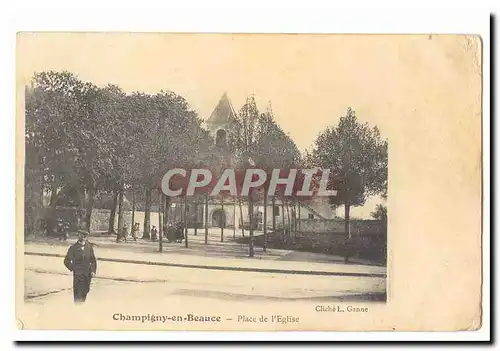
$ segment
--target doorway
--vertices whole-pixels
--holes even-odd
[[[224,211],[221,209],[216,209],[212,214],[212,226],[215,227],[225,227],[226,225],[226,217]]]

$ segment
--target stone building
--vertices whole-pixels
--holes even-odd
[[[194,227],[203,228],[206,222],[209,227],[241,228],[242,224],[246,229],[250,225],[249,220],[248,206],[245,200],[240,205],[237,199],[227,198],[223,200],[219,198],[205,198],[201,196],[193,199],[187,199],[187,217],[188,227]],[[331,219],[335,217],[335,212],[328,203],[326,198],[320,198],[301,205],[299,210],[298,204],[286,206],[279,199],[275,199],[274,208],[270,198],[265,210],[263,201],[254,203],[254,220],[253,227],[259,229],[263,228],[264,211],[267,210],[267,227],[272,228],[274,219],[276,228],[288,225],[296,219]],[[216,157],[218,164],[216,168],[221,170],[235,165],[234,157],[230,153],[227,143],[228,132],[236,119],[236,113],[226,93],[224,93],[210,116],[205,122],[205,127],[211,132],[216,144]],[[174,220],[180,220],[184,205],[179,201],[173,201],[169,219]],[[205,211],[206,202],[208,202],[207,211]]]

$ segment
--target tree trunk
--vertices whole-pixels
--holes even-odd
[[[249,244],[249,257],[254,257],[254,246],[253,225],[253,200],[251,195],[251,191],[250,191],[248,200],[249,220],[249,235],[250,239]]]
[[[290,216],[289,205],[287,201],[286,205],[287,215],[288,224],[287,225],[287,229],[288,237],[291,238],[291,218]]]
[[[167,234],[168,222],[170,214],[170,198],[163,194],[164,199],[163,200],[164,204],[163,211],[163,232],[166,237]]]
[[[244,234],[244,226],[243,215],[242,204],[241,199],[238,199],[239,206],[240,212],[240,222],[242,233],[242,237],[246,236]]]
[[[346,201],[345,206],[345,230],[346,236],[347,238],[351,238],[350,227],[350,205],[349,201]]]
[[[294,236],[296,239],[297,233],[297,207],[295,201],[293,205],[292,215],[293,223]]]
[[[346,240],[344,246],[344,262],[348,264],[349,257],[351,253],[351,245],[350,240],[351,236],[350,231],[350,203],[348,199],[347,198],[345,205],[345,226]]]
[[[185,248],[188,248],[188,236],[187,219],[187,199],[185,195],[184,198],[184,222],[183,220],[184,225],[185,241]]]
[[[91,187],[88,191],[88,195],[89,197],[86,208],[86,215],[85,217],[86,229],[90,234],[91,224],[91,218],[94,202],[94,198],[95,190]]]
[[[273,194],[272,201],[272,225],[273,233],[277,232],[276,231],[276,216],[275,212],[276,205],[275,201],[275,197]]]
[[[224,200],[222,196],[221,198],[221,202],[222,214],[220,218],[220,225],[221,233],[221,237],[220,241],[223,242],[224,240],[224,224],[225,218],[224,205]],[[222,217],[223,215],[224,217]]]
[[[37,200],[37,203],[35,207],[35,211],[33,221],[33,228],[34,234],[38,233],[40,231],[41,227],[41,223],[43,218],[44,200],[43,178],[44,177],[40,177],[40,181],[37,182],[38,187],[39,191],[39,196]]]
[[[286,243],[285,222],[284,203],[284,200],[282,199],[281,209],[282,215],[282,227],[283,225],[282,240],[285,244]]]
[[[115,223],[116,211],[118,200],[118,193],[117,191],[113,191],[113,195],[111,212],[110,215],[108,231],[108,235],[115,234],[114,225]]]
[[[25,231],[24,233],[25,237],[31,234],[36,234],[38,231],[40,220],[40,215],[43,210],[43,196],[42,183],[38,180],[38,177],[33,177],[28,176],[29,170],[26,170],[25,179],[25,193],[26,195],[24,200],[25,206],[25,214],[24,225]],[[29,195],[34,194],[33,198]]]
[[[159,239],[158,237],[159,245],[159,251],[162,252],[162,244],[163,232],[162,217],[164,210],[163,195],[160,189],[159,196],[158,215],[158,222],[159,228],[158,226],[158,231]]]
[[[267,194],[264,194],[264,202],[263,221],[263,251],[266,252],[267,246]]]
[[[78,193],[79,195],[78,216],[78,229],[85,230],[86,228],[85,220],[86,216],[86,203],[85,205],[86,190],[84,189],[79,189]]]
[[[143,234],[142,239],[150,239],[150,221],[151,201],[151,194],[152,190],[148,188],[146,190],[145,212],[144,219]]]
[[[133,236],[134,239],[138,233],[135,233],[135,204],[136,200],[135,195],[135,193],[132,189],[132,210],[131,227],[131,233],[134,233]]]
[[[300,232],[301,218],[301,203],[299,200],[298,205],[298,229]]]
[[[51,194],[50,202],[50,206],[55,208],[57,201],[57,185],[55,181],[52,185]]]
[[[196,197],[194,200],[194,213],[195,211],[194,218],[194,235],[197,236],[197,231],[198,209],[198,203]]]
[[[204,215],[205,219],[205,224],[204,222],[205,230],[205,244],[209,243],[208,242],[208,194],[206,194],[205,197],[205,209],[204,207],[205,213]]]
[[[168,227],[168,220],[170,205],[170,197],[168,197],[162,194],[164,204],[162,208],[163,212],[163,233],[166,235]],[[163,248],[163,238],[164,237],[160,236],[159,241],[159,251],[162,252]]]
[[[234,199],[233,208],[233,239],[237,238],[236,237],[235,232],[236,234],[236,198]]]
[[[55,181],[52,185],[51,195],[50,202],[50,210],[49,215],[46,221],[46,234],[49,235],[53,234],[54,232],[56,222],[56,218],[57,196],[57,185]]]
[[[39,194],[38,203],[39,207],[42,208],[44,207],[44,189],[43,185],[44,181],[44,177],[42,176],[40,176],[40,178],[39,182],[37,182],[39,190]]]
[[[116,241],[118,242],[122,237],[124,234],[122,229],[123,223],[123,190],[120,190],[118,197],[118,232]],[[122,238],[125,239],[125,237]]]

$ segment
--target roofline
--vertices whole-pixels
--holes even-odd
[[[227,116],[228,123],[236,120],[237,116],[237,114],[234,108],[230,98],[228,97],[227,92],[224,92],[216,105],[210,116],[205,121],[205,123],[210,124],[217,124],[217,122],[211,122],[210,120],[214,111],[218,108],[217,107],[224,97],[229,105],[230,111],[233,115],[233,117]]]
[[[229,104],[231,111],[236,119],[237,115],[236,111],[235,111],[232,103],[231,100],[226,93],[225,91],[224,95],[226,95],[227,100]]]

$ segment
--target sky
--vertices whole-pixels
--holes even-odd
[[[369,108],[372,98],[368,85],[375,81],[381,81],[391,63],[382,57],[376,71],[364,64],[354,64],[353,59],[373,61],[377,59],[376,40],[360,40],[353,36],[348,40],[343,36],[258,35],[126,34],[71,34],[57,33],[41,35],[26,33],[18,38],[18,48],[27,59],[22,62],[20,69],[27,80],[35,72],[49,69],[60,70],[64,69],[75,73],[83,80],[91,81],[98,85],[117,84],[127,92],[140,91],[154,93],[160,90],[171,90],[186,98],[192,108],[204,119],[208,118],[223,93],[227,92],[236,110],[243,105],[246,97],[254,93],[260,110],[264,110],[270,100],[277,121],[293,138],[301,150],[310,146],[312,141],[325,126],[335,124],[348,107],[359,110],[359,117],[373,125],[377,125],[383,129],[382,117]]]
[[[449,58],[452,47],[447,36],[432,40],[426,36],[349,35],[300,35],[286,34],[264,35],[199,34],[57,33],[20,33],[17,42],[17,61],[18,85],[27,84],[35,72],[47,70],[67,70],[74,73],[82,80],[103,86],[109,83],[119,85],[125,92],[140,91],[153,93],[163,90],[170,90],[184,97],[201,118],[207,119],[223,94],[227,93],[235,109],[239,109],[250,94],[255,95],[259,109],[264,110],[270,100],[276,120],[302,151],[310,147],[316,137],[325,127],[335,125],[349,107],[354,109],[360,121],[379,128],[383,137],[389,139],[389,151],[391,147],[391,123],[400,109],[398,104],[406,92],[411,94],[416,75],[425,73],[414,69],[413,63],[432,60],[433,67],[439,67],[433,74],[444,75],[448,80],[454,78],[457,63]],[[366,218],[380,199],[370,199],[366,207],[352,209],[352,216]]]

